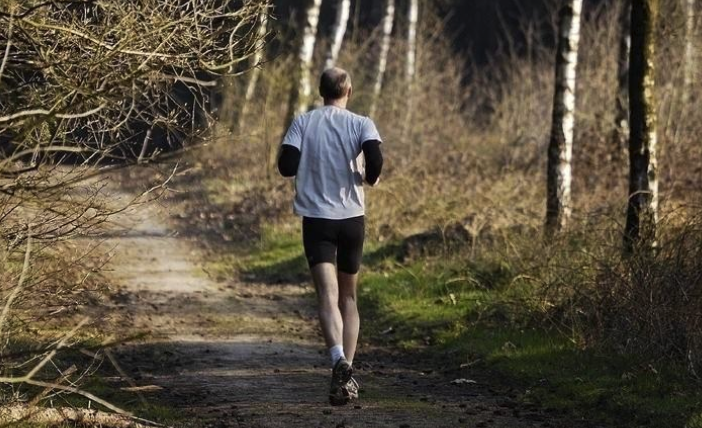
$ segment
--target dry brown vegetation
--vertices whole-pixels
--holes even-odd
[[[139,186],[144,192],[133,200],[117,204],[105,190],[106,172],[133,164],[155,162],[162,153],[198,140],[211,124],[211,93],[224,75],[236,75],[252,66],[246,60],[263,46],[254,24],[267,3],[253,0],[234,7],[222,0],[109,2],[91,0],[43,1],[0,0],[0,296],[0,404],[18,401],[36,404],[57,393],[87,394],[78,388],[89,367],[58,367],[54,359],[58,352],[95,340],[99,344],[107,332],[91,339],[93,328],[100,325],[104,313],[98,304],[107,286],[100,274],[107,257],[82,237],[99,235],[112,215],[159,192],[170,176],[153,187]]]

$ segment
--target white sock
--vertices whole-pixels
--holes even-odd
[[[340,358],[345,358],[344,352],[343,349],[343,345],[336,345],[330,348],[329,347],[330,356],[331,354],[332,367],[337,363]]]

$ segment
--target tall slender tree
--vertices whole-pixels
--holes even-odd
[[[417,66],[416,62],[417,54],[417,30],[419,18],[419,0],[409,0],[408,11],[407,45],[406,60],[406,66],[405,75],[407,91],[406,104],[406,111],[402,129],[401,140],[406,140],[409,132],[414,106],[415,79]]]
[[[247,114],[249,105],[254,96],[261,70],[260,65],[263,59],[264,48],[257,50],[252,60],[253,68],[251,71],[243,103],[239,114],[238,129],[241,130]],[[268,11],[264,9],[259,14],[258,22],[257,39],[260,43],[264,43],[268,32]]]
[[[574,121],[576,78],[582,4],[582,0],[566,0],[560,10],[559,23],[559,35],[556,62],[555,90],[553,108],[552,126],[548,151],[546,232],[552,234],[561,230],[567,225],[571,215],[571,187],[572,177],[571,167]]]
[[[416,71],[417,30],[419,11],[419,0],[410,0],[409,3],[408,14],[407,47],[406,70],[406,76],[407,84],[409,85],[413,83]]]
[[[332,41],[329,46],[326,57],[324,68],[325,70],[334,67],[337,61],[346,31],[350,13],[350,0],[336,0],[336,16],[332,30]]]
[[[620,158],[620,153],[625,152],[627,145],[629,134],[629,113],[628,102],[629,80],[629,58],[631,47],[631,0],[623,0],[621,6],[619,13],[619,41],[617,67],[618,87],[616,102],[614,129],[612,141],[614,147],[612,149],[615,157]]]
[[[303,25],[303,36],[300,44],[296,74],[296,80],[293,84],[289,105],[287,123],[291,122],[294,116],[304,113],[310,104],[311,93],[310,72],[317,37],[320,9],[322,0],[307,0],[305,3],[305,11]]]
[[[683,103],[688,104],[692,98],[693,90],[693,86],[695,82],[696,68],[697,68],[696,59],[695,33],[696,25],[695,0],[683,0],[685,7],[685,53]]]
[[[656,103],[654,95],[655,83],[655,32],[659,9],[659,0],[632,0],[631,21],[632,38],[630,62],[630,122],[631,128],[629,146],[630,167],[629,192],[625,233],[625,250],[630,253],[636,246],[651,247],[655,246],[655,237],[658,214],[658,191],[656,146],[657,142],[656,127]]]
[[[382,28],[382,36],[376,72],[373,89],[373,95],[369,115],[373,118],[376,113],[378,100],[382,89],[387,63],[387,59],[390,46],[392,32],[394,24],[395,6],[395,0],[386,0]]]

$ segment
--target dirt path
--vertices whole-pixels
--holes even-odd
[[[176,409],[189,419],[182,426],[245,427],[538,427],[560,426],[538,410],[520,407],[508,393],[493,391],[485,380],[457,386],[450,383],[451,378],[426,362],[419,367],[382,349],[360,349],[358,377],[363,389],[360,402],[341,408],[331,408],[326,401],[330,372],[319,335],[310,288],[297,285],[273,285],[242,282],[217,284],[197,265],[203,256],[197,249],[197,237],[182,236],[172,225],[173,208],[153,204],[135,208],[116,219],[121,228],[105,243],[113,248],[112,277],[120,286],[113,299],[126,320],[125,329],[151,332],[146,338],[119,349],[119,360],[141,386],[151,385],[152,392],[145,393],[146,399]]]

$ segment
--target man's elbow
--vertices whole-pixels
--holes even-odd
[[[297,174],[296,168],[293,168],[292,166],[279,163],[278,166],[278,170],[280,174],[284,177],[289,178],[293,177]]]
[[[380,148],[381,142],[378,140],[367,140],[362,145],[362,149],[364,156],[366,165],[365,168],[365,179],[366,183],[372,186],[376,185],[381,174],[383,165],[383,157]]]
[[[300,151],[296,148],[284,145],[281,150],[278,160],[278,170],[283,177],[294,177],[297,173],[298,168],[300,160]]]
[[[383,162],[382,154],[371,161],[367,159],[366,170],[366,182],[371,186],[375,186],[379,181],[382,172]]]

